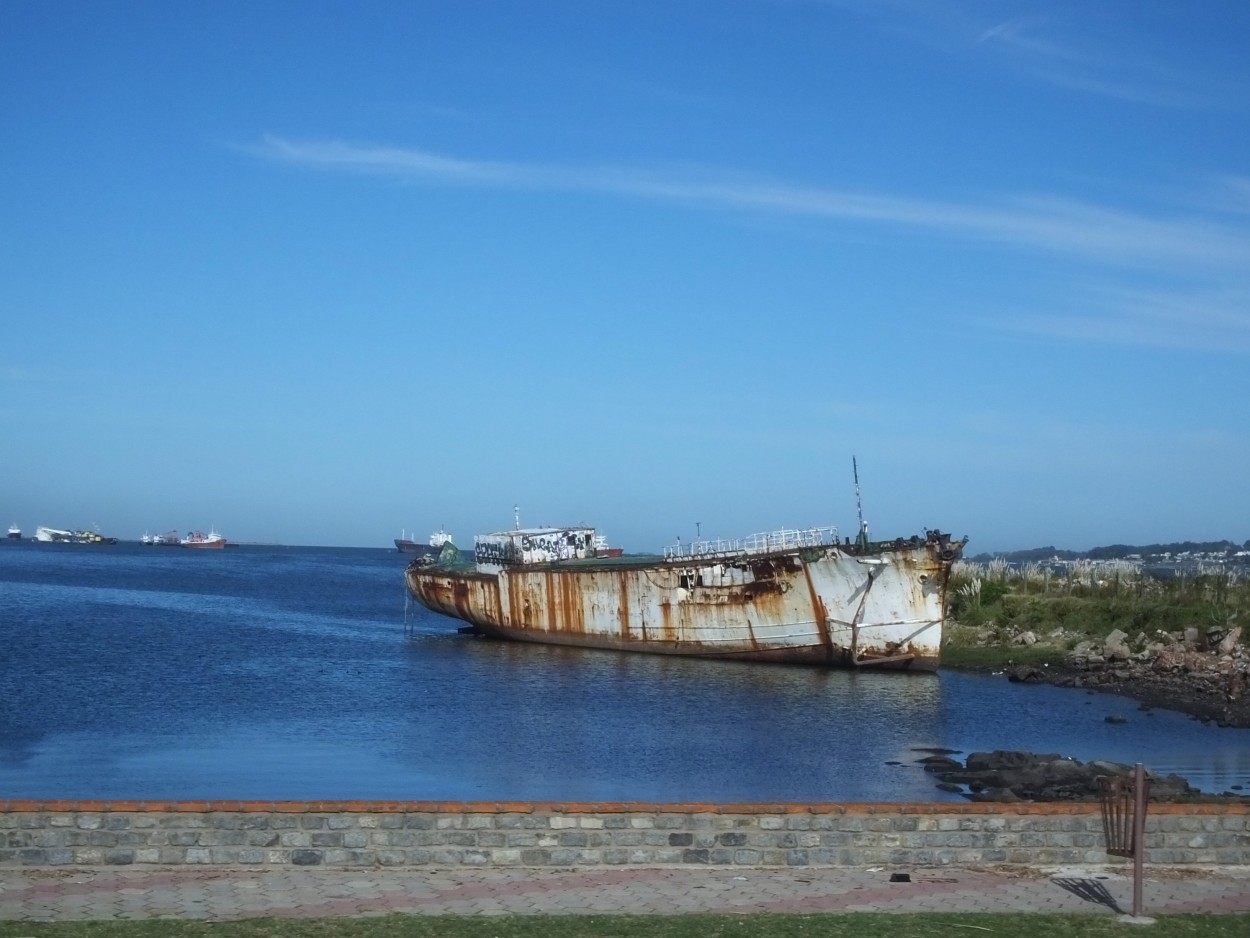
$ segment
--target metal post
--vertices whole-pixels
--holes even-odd
[[[1142,762],[1135,765],[1134,782],[1133,852],[1134,869],[1133,918],[1141,918],[1143,909],[1144,838],[1146,805],[1146,790],[1145,770]]]
[[[1130,796],[1128,778],[1124,776],[1103,776],[1098,779],[1102,796],[1102,817],[1108,855],[1133,859],[1133,918],[1142,917],[1143,900],[1144,836],[1149,782],[1143,764],[1137,763],[1133,771],[1132,791]]]

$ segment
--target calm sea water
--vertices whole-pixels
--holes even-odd
[[[1167,711],[1142,712],[1129,700],[951,672],[934,675],[874,674],[717,662],[495,642],[456,634],[458,624],[406,601],[402,580],[405,557],[385,549],[251,547],[204,552],[162,547],[22,544],[0,545],[0,798],[596,800],[717,801],[827,800],[868,801],[956,800],[915,764],[925,746],[971,751],[1012,747],[1145,764],[1156,771],[1179,772],[1205,791],[1250,787],[1250,731],[1216,728]],[[1124,725],[1105,722],[1112,712],[1129,718]]]

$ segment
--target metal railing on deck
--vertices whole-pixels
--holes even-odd
[[[799,529],[785,529],[750,535],[744,538],[727,540],[719,539],[700,540],[685,544],[680,543],[664,548],[665,560],[675,560],[760,553],[836,544],[838,540],[838,529],[833,526]]]

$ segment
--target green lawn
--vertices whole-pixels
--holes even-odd
[[[731,938],[744,935],[753,938],[917,938],[923,936],[999,935],[1009,938],[1072,938],[1193,936],[1197,938],[1246,938],[1250,933],[1250,914],[1166,916],[1149,925],[1123,923],[1113,915],[966,914],[846,914],[806,915],[762,914],[744,915],[614,916],[495,916],[491,917],[390,915],[375,918],[295,919],[257,919],[218,923],[160,920],[128,922],[29,923],[0,922],[0,938],[221,938],[227,936],[242,938]]]

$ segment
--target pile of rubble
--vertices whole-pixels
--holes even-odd
[[[1129,778],[1133,773],[1133,767],[1119,763],[1104,761],[1083,762],[1057,754],[1037,754],[1026,751],[995,751],[969,754],[964,762],[943,754],[930,755],[919,760],[924,769],[937,777],[942,790],[961,793],[970,800],[980,802],[1013,802],[1098,801],[1102,794],[1100,778],[1118,776]],[[1178,775],[1159,776],[1147,770],[1150,801],[1171,802],[1192,799],[1201,794]]]
[[[1123,694],[1153,705],[1177,710],[1227,726],[1250,727],[1250,654],[1241,640],[1241,628],[1211,628],[1204,630],[1192,626],[1181,632],[1158,632],[1152,637],[1143,632],[1132,638],[1122,630],[1114,630],[1102,641],[1081,641],[1064,657],[1061,669],[1016,668],[1008,674],[1012,680],[1043,681],[1061,686],[1082,687]],[[1032,644],[1025,637],[1021,644]]]

